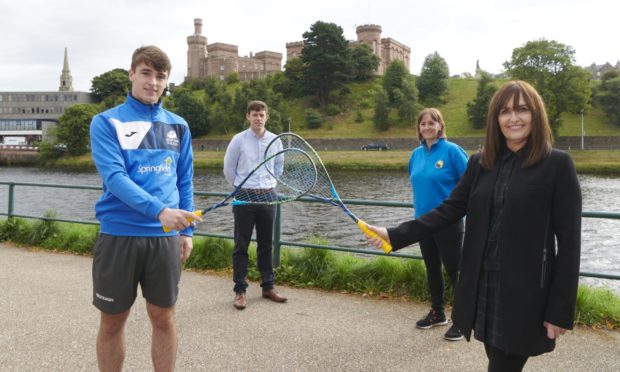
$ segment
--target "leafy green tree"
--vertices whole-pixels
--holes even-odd
[[[380,131],[387,131],[390,126],[389,118],[390,108],[388,95],[384,88],[379,87],[375,95],[375,107],[373,119],[374,124],[376,129]]]
[[[92,80],[91,93],[98,101],[103,102],[106,108],[112,107],[118,103],[120,99],[123,99],[131,89],[131,83],[128,77],[128,71],[121,68],[116,68],[93,78]]]
[[[561,115],[565,112],[577,113],[588,106],[588,101],[591,95],[591,89],[589,83],[589,73],[584,69],[574,64],[574,56],[575,52],[573,48],[553,40],[541,39],[527,42],[523,47],[514,48],[511,60],[504,63],[507,72],[512,78],[527,81],[535,87],[545,102],[550,124],[555,136],[561,124]]]
[[[470,123],[474,129],[480,129],[485,127],[487,118],[489,103],[493,95],[494,95],[498,88],[493,82],[492,76],[486,72],[481,72],[478,84],[476,97],[472,101],[467,103],[467,114]]]
[[[301,58],[293,58],[288,60],[284,67],[284,75],[287,79],[289,83],[289,91],[286,93],[290,93],[294,97],[301,97],[306,94],[307,90],[304,84],[304,65]]]
[[[397,91],[402,93],[403,88],[406,79],[409,73],[406,67],[402,61],[396,60],[389,65],[386,70],[382,79],[382,85],[386,93],[387,93],[390,104],[394,105],[400,103],[396,96]]]
[[[611,71],[604,74],[600,85],[595,89],[594,100],[613,121],[615,124],[620,125],[620,74],[615,71]]]
[[[89,151],[89,128],[91,120],[98,113],[97,106],[90,104],[76,104],[66,109],[64,114],[60,117],[56,132],[57,143],[66,145],[67,153],[74,156],[85,154]]]
[[[365,44],[358,44],[351,49],[351,75],[353,80],[358,81],[362,81],[367,80],[373,76],[380,63],[380,58],[374,54],[371,48]]]
[[[183,88],[178,88],[171,94],[173,109],[174,112],[182,117],[187,121],[193,137],[199,137],[208,134],[210,130],[208,112],[203,102],[193,94],[190,90]]]
[[[389,106],[397,108],[400,120],[406,121],[410,124],[415,116],[417,97],[417,93],[414,81],[408,70],[402,61],[397,60],[391,63],[386,70],[382,80],[382,85],[388,96]]]
[[[304,45],[301,54],[301,59],[304,66],[303,73],[303,77],[304,83],[309,92],[315,96],[320,107],[324,107],[329,102],[329,93],[336,88],[350,80],[350,51],[348,47],[348,42],[344,36],[342,28],[334,23],[326,23],[319,20],[311,26],[310,31],[303,33]]]
[[[419,94],[419,98],[421,102],[428,106],[436,106],[445,102],[445,97],[448,91],[449,68],[447,62],[436,51],[426,57],[419,77],[416,82]]]
[[[414,79],[411,75],[408,75],[403,83],[401,90],[402,94],[398,95],[398,99],[399,103],[397,104],[398,114],[401,121],[405,121],[408,125],[412,125],[414,123],[416,115],[417,99],[417,92]]]

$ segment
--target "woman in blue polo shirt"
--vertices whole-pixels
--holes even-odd
[[[414,219],[433,209],[446,199],[456,185],[466,168],[468,158],[466,152],[459,146],[447,140],[445,123],[439,110],[432,108],[426,108],[420,112],[417,122],[418,138],[421,144],[413,152],[410,158],[408,169],[413,192]],[[416,328],[427,329],[437,325],[444,325],[448,323],[444,307],[444,280],[442,270],[442,262],[454,289],[458,277],[459,265],[464,233],[464,224],[461,220],[419,242],[421,251],[426,267],[432,305],[430,312],[416,323]],[[444,335],[445,339],[454,341],[464,338],[456,327],[452,326]]]

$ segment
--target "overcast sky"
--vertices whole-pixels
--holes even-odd
[[[528,41],[543,38],[557,41],[575,48],[576,64],[583,66],[608,62],[615,64],[620,58],[617,0],[424,0],[318,0],[298,1],[292,0],[224,1],[198,0],[0,0],[0,91],[58,91],[65,46],[68,50],[74,90],[89,92],[92,78],[114,68],[129,68],[131,54],[140,45],[155,44],[168,53],[173,65],[170,81],[178,84],[183,81],[187,68],[187,37],[193,33],[193,18],[203,18],[203,34],[210,43],[220,42],[237,45],[241,56],[266,50],[283,53],[283,65],[286,61],[286,42],[302,40],[302,36],[315,21],[331,22],[341,26],[347,39],[356,39],[355,26],[363,24],[380,24],[383,30],[382,37],[390,37],[412,48],[410,72],[418,75],[426,56],[436,51],[447,61],[451,75],[465,72],[474,73],[477,59],[482,69],[494,73],[502,71],[504,62],[510,59],[513,48],[522,46]]]

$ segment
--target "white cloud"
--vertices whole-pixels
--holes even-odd
[[[266,0],[260,2],[233,0],[218,2],[199,0],[166,1],[162,0],[66,0],[46,1],[24,0],[0,0],[0,33],[3,43],[0,53],[0,91],[56,90],[59,84],[64,48],[68,48],[75,89],[88,92],[93,77],[117,67],[128,68],[131,54],[139,45],[156,44],[169,54],[173,65],[171,82],[181,83],[186,73],[186,37],[193,33],[193,18],[203,18],[203,35],[208,37],[209,43],[220,42],[238,45],[240,55],[269,49],[285,54],[285,42],[302,40],[302,35],[316,21],[332,22],[342,26],[346,39],[355,39],[355,25],[371,23],[382,25],[384,37],[393,38],[411,47],[411,73],[418,74],[426,56],[436,50],[448,63],[451,74],[474,71],[477,59],[483,69],[493,72],[501,72],[503,62],[509,59],[513,50],[530,40],[542,38],[552,39],[571,46],[576,50],[576,62],[583,66],[593,63],[616,62],[620,57],[615,24],[615,2],[611,0],[550,0],[496,1],[492,0],[380,1],[347,0],[337,1],[317,0],[309,2]]]

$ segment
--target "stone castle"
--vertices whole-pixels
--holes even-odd
[[[402,61],[407,68],[410,69],[410,48],[394,39],[390,38],[381,38],[382,28],[380,25],[369,24],[356,27],[357,41],[349,41],[349,45],[352,47],[358,44],[366,44],[371,48],[374,54],[380,58],[380,64],[376,72],[377,75],[383,75],[384,71],[393,61],[398,60]],[[287,55],[287,59],[299,57],[303,48],[303,41],[292,42],[286,43]]]
[[[237,45],[221,43],[208,44],[208,38],[202,35],[202,19],[196,18],[194,22],[194,34],[187,37],[188,48],[187,57],[187,75],[184,80],[201,80],[211,77],[223,80],[232,73],[237,73],[241,81],[261,79],[269,75],[282,70],[282,54],[271,51],[263,51],[247,56],[239,56]],[[380,64],[375,74],[382,75],[389,64],[396,60],[401,60],[409,70],[410,63],[410,48],[392,38],[381,38],[382,29],[380,25],[361,25],[356,28],[357,40],[349,42],[351,47],[361,43],[367,44],[380,59]],[[286,43],[287,60],[301,56],[303,41]]]
[[[282,54],[277,52],[263,51],[243,57],[238,55],[238,47],[234,45],[222,43],[207,44],[207,37],[202,35],[202,19],[194,19],[194,34],[187,37],[188,48],[187,57],[187,72],[186,81],[195,79],[202,80],[208,77],[213,77],[223,80],[229,75],[233,73],[237,73],[240,80],[245,81],[250,80],[261,79],[271,74],[281,70]]]

